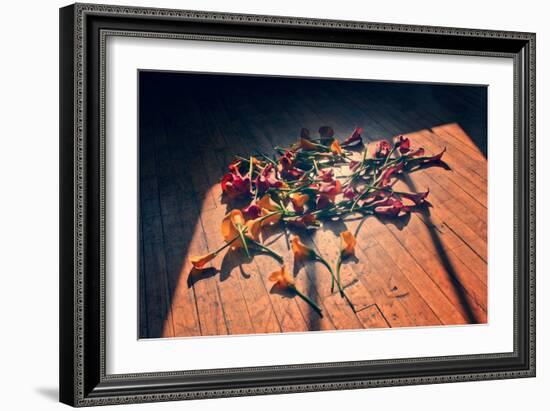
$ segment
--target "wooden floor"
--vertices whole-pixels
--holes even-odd
[[[401,327],[480,323],[487,322],[487,173],[486,148],[486,92],[485,88],[400,85],[389,83],[342,83],[331,81],[314,84],[298,81],[290,86],[279,80],[264,85],[260,80],[184,79],[156,78],[154,74],[144,74],[141,80],[140,147],[140,338],[184,336],[292,332],[383,327]],[[294,267],[297,286],[320,304],[325,315],[321,317],[300,299],[276,292],[267,276],[279,266],[270,258],[259,254],[249,263],[233,252],[214,260],[214,268],[192,276],[188,256],[214,250],[224,243],[218,226],[227,209],[221,202],[219,180],[234,154],[251,155],[257,150],[270,154],[274,145],[286,145],[295,141],[301,126],[315,130],[322,125],[331,125],[341,137],[347,136],[355,126],[362,126],[371,141],[406,133],[415,146],[422,146],[431,154],[447,146],[445,158],[449,168],[433,167],[415,172],[397,184],[411,191],[430,190],[429,200],[432,206],[399,221],[381,221],[374,217],[354,221],[327,223],[308,239],[331,263],[337,259],[338,233],[346,229],[358,234],[357,258],[344,263],[342,272],[345,289],[356,306],[356,313],[338,295],[330,293],[330,278],[325,268],[318,264],[294,265],[285,232],[274,230],[267,241],[271,248],[287,256],[286,266]]]

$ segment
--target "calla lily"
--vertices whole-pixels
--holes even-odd
[[[316,201],[316,209],[319,210],[325,209],[331,205],[332,204],[331,200],[328,195],[324,194],[321,194],[317,196]]]
[[[347,146],[352,146],[359,145],[362,143],[362,139],[361,135],[364,129],[360,128],[356,128],[350,136],[343,141],[342,145]]]
[[[385,158],[388,156],[392,149],[392,145],[388,142],[385,140],[381,140],[376,143],[373,148],[371,153],[374,158]]]
[[[397,143],[396,144],[401,154],[405,154],[410,151],[410,145],[411,147],[410,139],[408,138],[404,138],[403,136],[399,136],[399,139]]]
[[[343,151],[341,146],[338,140],[335,140],[331,143],[330,148],[330,149],[334,154],[341,155]]]
[[[232,210],[223,218],[221,226],[221,232],[223,237],[226,242],[230,241],[234,238],[240,234],[241,228],[245,226],[245,220],[242,211],[237,209]]]
[[[425,200],[429,193],[429,190],[425,192],[415,193],[402,193],[404,192],[399,193],[399,197],[400,196],[402,200],[407,200],[410,202],[408,203],[403,202],[406,207],[408,207],[417,206],[425,202]]]
[[[273,168],[273,164],[268,164],[256,178],[254,181],[258,194],[262,194],[270,188],[280,188],[284,186],[283,182],[277,179],[275,169]]]
[[[282,265],[279,270],[272,272],[269,276],[269,280],[275,282],[275,285],[281,288],[294,288],[295,284],[294,278],[293,278],[284,265]]]
[[[248,237],[258,242],[261,231],[262,222],[261,218],[257,218],[252,220],[248,220],[245,224],[247,230],[245,234]]]
[[[280,212],[267,210],[266,208],[262,209],[262,215],[261,219],[262,221],[262,225],[269,226],[273,226],[278,223],[281,219],[282,217],[282,213]]]
[[[319,184],[319,193],[322,194],[326,195],[331,201],[334,201],[335,197],[342,192],[342,186],[339,180],[333,180],[335,181],[327,182],[323,182]]]
[[[409,213],[409,208],[405,206],[401,201],[396,199],[390,198],[385,205],[379,205],[374,208],[374,212],[379,215],[393,217],[400,217],[405,215]]]
[[[222,192],[226,194],[229,198],[234,199],[240,197],[245,196],[250,194],[250,179],[248,176],[244,177],[237,173],[227,173],[222,177],[221,184]]]
[[[352,255],[355,253],[356,239],[353,234],[349,231],[345,231],[341,233],[340,232],[341,248],[341,252],[342,256],[347,257]]]
[[[199,270],[203,269],[206,264],[216,257],[217,253],[213,252],[205,255],[199,256],[192,256],[188,259],[192,264],[194,268]]]
[[[295,285],[295,280],[283,264],[279,270],[272,272],[269,276],[269,280],[275,282],[275,286],[281,289],[286,289],[292,291],[306,302],[319,313],[322,318],[322,311],[320,307],[311,299],[307,296],[298,290]]]
[[[403,163],[399,163],[399,164],[386,168],[382,173],[379,178],[380,186],[382,187],[386,187],[390,184],[392,175],[399,172],[403,169]]]
[[[248,220],[254,219],[260,217],[262,211],[261,207],[256,204],[252,203],[247,207],[242,210],[243,212],[244,217]]]
[[[345,231],[340,234],[340,254],[339,254],[336,268],[337,280],[340,285],[341,279],[340,275],[342,260],[347,257],[354,255],[355,251],[356,239],[354,235],[349,231]],[[341,290],[342,296],[344,292]]]
[[[304,206],[310,199],[309,195],[301,193],[293,193],[289,195],[289,196],[295,211],[299,212],[303,212]]]
[[[446,151],[446,146],[441,152],[433,156],[427,157],[426,157],[419,159],[421,164],[426,164],[440,161],[443,155]]]
[[[278,169],[282,177],[288,180],[288,181],[292,181],[297,179],[304,175],[303,171],[296,168],[294,164],[295,164],[295,155],[291,152],[287,150],[283,156],[279,160]]]
[[[271,211],[279,210],[280,208],[272,199],[270,195],[266,193],[261,199],[256,202],[257,205],[263,209],[265,209]]]
[[[304,244],[300,240],[296,235],[291,240],[291,248],[294,254],[295,259],[308,259],[315,258],[317,255],[315,251]]]
[[[321,169],[320,172],[320,177],[323,182],[333,182],[334,180],[334,170],[332,169]]]

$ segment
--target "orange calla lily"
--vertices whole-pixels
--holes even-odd
[[[242,211],[237,209],[233,209],[222,219],[221,229],[222,235],[225,241],[229,242],[237,236],[239,235],[239,226],[245,226],[245,220]]]
[[[216,257],[217,253],[213,252],[205,255],[199,256],[192,256],[188,259],[192,264],[194,268],[199,270],[203,269],[206,264]]]
[[[262,209],[262,216],[264,217],[261,217],[262,221],[262,225],[271,226],[275,225],[276,224],[280,221],[282,217],[282,213],[270,211],[266,209]]]
[[[342,154],[342,149],[340,144],[338,140],[334,140],[330,146],[330,150],[334,153],[340,155]]]
[[[246,222],[245,226],[247,227],[247,232],[244,234],[256,241],[260,240],[259,239],[259,236],[261,232],[261,227],[262,223],[261,218],[255,218],[257,219],[250,220]]]
[[[272,272],[269,277],[269,281],[274,281],[278,287],[283,288],[294,288],[295,283],[294,279],[287,270],[285,265],[282,265],[279,270]]]
[[[318,149],[317,145],[305,138],[300,138],[299,145],[300,148],[307,151],[314,151]]]
[[[355,251],[356,239],[353,234],[349,231],[345,231],[340,234],[341,244],[341,250],[342,256],[349,256],[353,255]]]
[[[289,195],[289,197],[293,205],[295,210],[298,211],[303,210],[303,208],[305,204],[309,199],[309,195],[305,194],[297,193],[293,193]]]
[[[291,247],[294,254],[294,257],[299,259],[304,258],[311,258],[315,257],[316,254],[314,250],[308,247],[300,241],[300,239],[296,236],[294,236],[291,240]]]
[[[266,209],[270,211],[275,211],[279,209],[278,205],[276,204],[268,194],[265,194],[260,200],[256,202],[257,205],[263,209]]]

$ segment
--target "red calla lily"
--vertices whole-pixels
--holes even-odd
[[[410,150],[411,145],[410,140],[409,138],[404,138],[403,136],[399,136],[399,140],[397,143],[398,148],[401,154],[405,154],[409,152]]]
[[[344,140],[342,144],[342,145],[351,146],[359,145],[362,143],[362,139],[361,134],[363,133],[363,129],[361,128],[356,128],[349,137]]]
[[[388,198],[388,199],[385,205],[379,205],[374,208],[375,214],[384,216],[393,217],[400,217],[409,213],[409,208],[404,205],[401,201],[393,198]]]
[[[382,173],[380,177],[380,183],[381,187],[386,187],[390,184],[392,175],[399,172],[403,169],[403,163],[399,163],[399,164],[386,168]]]
[[[372,151],[372,156],[375,158],[386,158],[392,150],[392,146],[389,142],[385,140],[381,140],[375,144],[374,148]]]

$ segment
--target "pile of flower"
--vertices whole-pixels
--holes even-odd
[[[261,243],[260,236],[263,227],[281,225],[300,230],[317,229],[323,220],[343,218],[351,214],[374,215],[396,218],[406,216],[414,208],[425,202],[430,191],[414,193],[393,190],[393,186],[399,176],[424,166],[440,162],[445,150],[434,156],[425,156],[423,147],[413,148],[410,139],[400,136],[392,142],[383,140],[367,144],[363,142],[362,129],[358,128],[347,138],[340,142],[335,136],[332,128],[326,126],[319,128],[319,138],[311,138],[309,130],[302,129],[297,143],[288,148],[275,147],[276,156],[257,155],[248,158],[238,157],[228,166],[228,173],[220,180],[224,198],[233,208],[223,219],[221,229],[222,235],[226,243],[222,248],[206,255],[190,258],[195,269],[201,270],[225,248],[240,249],[250,258],[250,247],[269,254],[281,264],[281,268],[269,277],[277,286],[294,292],[306,301],[322,315],[319,306],[295,287],[294,279],[283,264],[283,257]],[[316,260],[325,265],[331,275],[332,289],[336,286],[341,296],[353,305],[345,293],[340,281],[340,267],[343,259],[354,254],[355,239],[352,233],[346,231],[340,234],[340,254],[335,269],[317,252],[303,244],[298,235],[291,238],[291,244],[295,259],[307,259]]]

